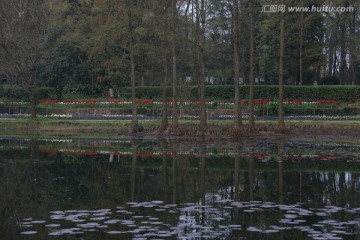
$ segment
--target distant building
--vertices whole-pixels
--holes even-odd
[[[257,84],[265,83],[265,79],[260,77],[255,77],[254,83]]]

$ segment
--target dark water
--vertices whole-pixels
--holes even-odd
[[[222,142],[210,143],[172,141],[148,139],[143,140],[111,139],[104,140],[70,139],[0,139],[0,239],[360,239],[360,143],[321,143],[270,139],[235,143]]]

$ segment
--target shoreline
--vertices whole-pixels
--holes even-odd
[[[296,137],[336,139],[359,139],[360,133],[360,121],[348,120],[284,120],[287,128],[286,133],[280,133],[276,132],[277,120],[261,120],[256,122],[256,132],[252,133],[246,131],[247,127],[247,120],[243,125],[243,132],[234,132],[232,125],[232,120],[209,120],[206,130],[200,134],[197,120],[180,120],[178,128],[174,131],[169,131],[165,134],[159,134],[158,129],[162,120],[139,120],[139,124],[143,126],[144,130],[133,135],[129,135],[128,132],[131,124],[131,120],[89,120],[55,119],[36,119],[36,120],[12,118],[1,118],[0,123],[1,135],[7,135],[48,136],[77,136],[92,137],[96,136],[103,137],[142,137],[188,139],[206,139],[213,140],[218,139],[233,140],[240,140],[244,138],[292,138]]]

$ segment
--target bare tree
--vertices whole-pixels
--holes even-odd
[[[170,64],[176,67],[176,61],[175,63],[170,60],[171,55],[175,55],[171,58],[176,60],[175,52],[175,31],[173,28],[171,39],[169,34],[170,28],[176,26],[175,18],[176,2],[172,1],[170,2],[164,2],[162,15],[164,20],[162,23],[162,27],[164,31],[162,40],[164,45],[164,60],[163,65],[164,73],[163,82],[162,97],[163,101],[162,116],[162,121],[159,129],[159,133],[162,134],[167,130],[169,125],[168,118],[168,111],[169,109],[167,97],[167,86],[170,79]],[[177,107],[175,100],[172,106],[173,108],[173,127],[175,124],[176,128],[178,124],[177,115]],[[175,82],[172,80],[172,84],[173,96],[176,95],[176,77]],[[175,76],[176,76],[176,68],[172,70]],[[172,23],[169,19],[173,19]],[[172,100],[177,99],[176,96]]]
[[[236,129],[240,129],[242,125],[242,120],[240,102],[240,88],[239,83],[240,85],[239,76],[239,23],[239,5],[238,0],[233,0],[232,7],[232,21],[233,21],[232,25],[233,37],[233,63],[234,73],[235,97],[234,112],[235,110],[234,127]]]
[[[254,47],[255,43],[254,32],[255,27],[254,24],[254,2],[255,1],[251,0],[249,1],[250,19],[250,27],[249,25],[250,31],[250,60],[250,71],[249,75],[250,89],[250,96],[249,117],[249,129],[250,133],[255,131],[255,126],[254,105],[254,51],[255,53]]]
[[[284,32],[285,30],[284,15],[285,14],[281,13],[280,26],[280,36],[279,57],[279,89],[278,110],[278,131],[281,132],[285,131],[284,113],[283,110],[283,92],[284,72],[284,57],[285,41]]]
[[[172,0],[172,28],[173,26],[172,33],[171,45],[172,53],[171,51],[172,59],[172,85],[173,97],[173,101],[172,118],[173,116],[172,123],[172,128],[176,129],[178,126],[177,102],[177,77],[176,50],[176,24],[177,20],[176,5],[176,0]]]
[[[205,102],[205,48],[205,33],[206,11],[206,7],[207,1],[203,0],[201,0],[200,9],[199,16],[200,14],[200,20],[199,25],[200,23],[199,36],[199,68],[200,66],[199,73],[199,88],[200,94],[199,92],[200,101],[199,99],[200,105],[200,125],[199,125],[201,132],[202,130],[203,132],[207,125],[207,120]]]
[[[47,31],[49,11],[46,0],[0,0],[0,7],[0,75],[5,76],[7,81],[11,84],[18,85],[24,89],[30,101],[30,110],[32,119],[36,118],[36,101],[35,92],[37,84],[37,70],[39,63],[45,52],[45,45],[47,37]]]

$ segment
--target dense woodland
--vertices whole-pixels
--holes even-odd
[[[176,105],[178,84],[198,84],[200,104],[205,101],[205,84],[235,84],[235,127],[241,127],[241,113],[238,105],[240,84],[250,84],[250,102],[254,97],[252,92],[254,83],[273,84],[279,85],[279,103],[282,103],[282,84],[296,85],[325,84],[360,85],[360,2],[356,0],[275,0],[270,3],[262,0],[121,0],[3,0],[0,3],[0,79],[3,83],[20,85],[25,88],[34,107],[36,103],[34,91],[38,86],[52,86],[60,92],[68,84],[84,84],[105,86],[109,88],[120,89],[125,86],[133,86],[132,99],[135,99],[135,86],[172,86],[173,107],[172,126],[177,126]],[[270,6],[284,5],[288,7],[342,7],[341,11],[298,12],[280,11],[275,12],[263,11]],[[205,110],[201,109],[200,126],[206,126]],[[133,115],[136,116],[136,105],[133,103]],[[164,88],[164,100],[168,97]],[[254,121],[250,113],[250,123]],[[283,113],[279,108],[279,116]]]

